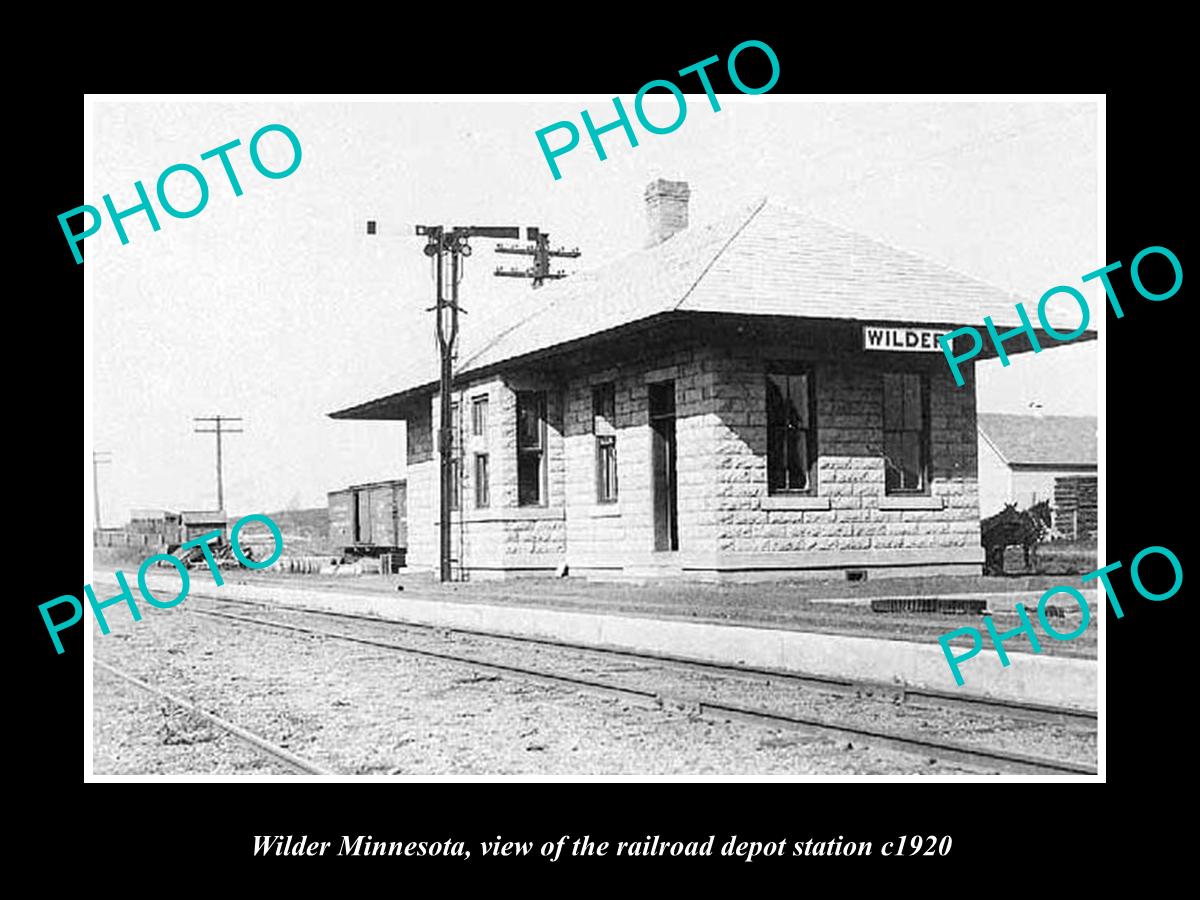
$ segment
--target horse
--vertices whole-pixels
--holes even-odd
[[[1037,546],[1051,529],[1051,508],[1048,500],[1044,500],[1023,511],[1019,511],[1014,504],[1008,502],[1000,512],[984,520],[981,524],[982,543],[985,548],[986,567],[992,573],[1003,574],[1003,560],[1005,548],[1012,545],[1022,545],[1026,570],[1033,571],[1037,564]]]

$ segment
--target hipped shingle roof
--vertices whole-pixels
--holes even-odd
[[[1030,319],[1037,325],[1036,303],[935,262],[763,198],[711,224],[685,229],[661,244],[634,253],[594,271],[577,274],[539,289],[535,308],[488,335],[467,335],[460,350],[456,376],[504,365],[536,352],[548,350],[666,313],[722,313],[957,327],[971,324],[983,332],[983,316],[991,316],[997,328],[1021,324],[1014,306],[1023,300]],[[437,372],[431,369],[396,385],[399,393],[334,415],[364,416],[366,409],[433,386]],[[1078,326],[1078,314],[1067,303],[1050,306],[1050,324],[1065,333]]]

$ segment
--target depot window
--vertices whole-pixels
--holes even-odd
[[[928,375],[916,373],[888,373],[883,376],[885,487],[888,494],[925,493],[928,487],[930,460],[930,428]]]
[[[518,504],[522,506],[544,506],[546,499],[545,479],[546,409],[546,393],[542,391],[519,391],[517,395]]]
[[[474,398],[472,402],[472,435],[476,437],[486,437],[488,410],[489,401],[487,395]]]
[[[768,372],[766,376],[768,451],[768,485],[770,493],[815,493],[817,452],[815,381],[811,367],[789,366],[778,371]]]
[[[616,431],[615,424],[615,385],[611,382],[594,386],[592,393],[593,419],[593,429],[596,447],[596,468],[597,502],[602,503],[611,503],[618,500]]]
[[[476,508],[486,508],[490,505],[488,460],[488,455],[484,453],[475,454],[474,473],[475,503]]]
[[[462,482],[461,431],[462,426],[460,404],[452,401],[451,408],[449,436],[451,451],[451,484],[450,509],[456,511],[460,509],[461,503]]]
[[[452,457],[450,465],[451,479],[450,509],[457,512],[460,508],[460,504],[462,489],[462,461],[460,457]]]

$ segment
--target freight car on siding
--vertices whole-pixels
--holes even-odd
[[[328,493],[330,541],[348,557],[377,556],[392,553],[402,566],[407,546],[406,481],[401,479],[356,485]]]

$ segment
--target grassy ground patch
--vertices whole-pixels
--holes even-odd
[[[1093,571],[1099,567],[1097,560],[1097,548],[1095,540],[1085,541],[1044,543],[1038,546],[1035,573],[1046,575],[1079,575]],[[1006,573],[1027,574],[1022,550],[1018,547],[1009,547],[1006,553],[1004,568]]]

